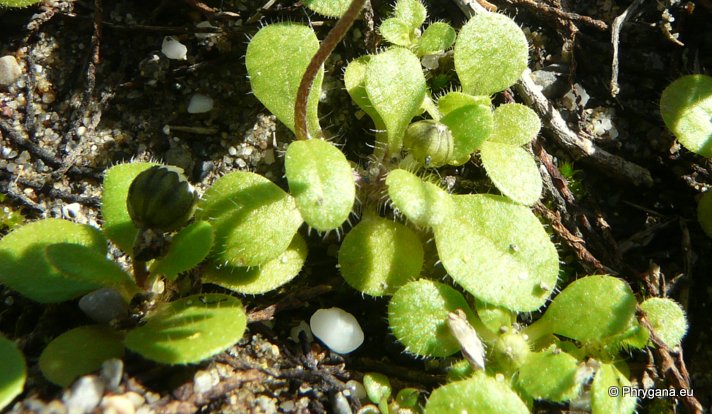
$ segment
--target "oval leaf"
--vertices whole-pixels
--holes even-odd
[[[712,157],[712,102],[712,77],[700,74],[683,76],[671,83],[662,93],[660,103],[660,109],[662,117],[666,125],[673,133],[683,146],[689,150],[705,157]]]
[[[394,17],[404,22],[413,29],[419,28],[425,21],[427,17],[427,10],[420,0],[398,0],[394,7]]]
[[[103,230],[107,237],[113,242],[125,253],[131,255],[133,251],[133,244],[138,232],[132,221],[127,209],[127,200],[130,184],[140,173],[149,168],[159,164],[140,162],[132,162],[134,163],[119,164],[110,168],[105,175],[103,185],[102,205],[101,209],[103,220]]]
[[[576,397],[579,393],[583,384],[579,382],[577,377],[579,363],[576,358],[558,349],[548,349],[543,351],[530,354],[525,364],[520,368],[517,380],[518,385],[533,399],[546,400],[557,403],[567,401]]]
[[[99,369],[104,361],[114,358],[121,358],[124,351],[121,334],[104,325],[93,325],[91,326],[82,326],[68,331],[57,337],[49,343],[40,356],[39,361],[39,367],[46,379],[57,385],[65,387],[71,384],[77,377],[90,373]]]
[[[246,327],[246,315],[240,301],[232,296],[221,294],[202,294],[187,297],[163,305],[148,317],[145,324],[129,332],[125,341],[127,348],[147,358],[161,363],[172,364],[186,364],[199,362],[223,351],[241,339]]]
[[[413,53],[403,48],[393,48],[372,57],[367,67],[365,87],[369,100],[382,119],[387,129],[389,153],[396,154],[401,149],[404,132],[411,119],[418,113],[426,93],[426,84],[419,60]]]
[[[532,156],[523,148],[507,144],[487,141],[482,144],[481,153],[482,164],[491,180],[502,193],[516,202],[526,205],[533,205],[540,198],[543,184],[538,168]]]
[[[153,262],[150,269],[152,274],[161,274],[171,280],[175,280],[180,273],[187,271],[195,267],[199,264],[206,258],[212,247],[214,240],[214,232],[212,227],[207,221],[196,221],[179,231],[172,239],[168,251],[165,256]]]
[[[501,382],[482,373],[478,372],[468,379],[451,383],[437,389],[433,392],[428,400],[425,410],[426,414],[478,413],[499,414],[528,414],[529,410],[519,397],[505,382]]]
[[[350,286],[363,293],[373,296],[391,295],[401,286],[409,281],[417,278],[422,267],[424,254],[422,244],[416,233],[405,226],[394,221],[379,217],[368,217],[355,226],[346,236],[340,248],[338,257],[341,273]]]
[[[27,375],[25,359],[23,355],[12,341],[4,337],[0,336],[0,366],[3,366],[0,370],[0,410],[7,406],[16,396],[20,394],[23,390]]]
[[[474,320],[475,317],[463,296],[453,288],[444,284],[428,280],[422,279],[408,283],[396,291],[391,300],[388,307],[388,319],[390,328],[398,340],[405,346],[407,351],[420,356],[433,357],[446,357],[460,351],[460,344],[452,334],[447,323],[449,313],[461,308],[466,314],[468,319]]]
[[[460,31],[454,50],[454,60],[456,71],[461,82],[463,92],[475,95],[489,95],[503,90],[514,84],[519,78],[527,66],[528,56],[528,45],[525,35],[517,24],[507,16],[500,14],[488,12],[482,12],[474,16]]]
[[[355,186],[352,169],[349,163],[342,152],[328,142],[318,139],[314,139],[306,141],[295,141],[288,146],[285,158],[285,170],[291,194],[295,197],[297,207],[306,223],[321,232],[339,228],[348,217],[352,210],[355,198]]]
[[[340,17],[344,13],[345,13],[351,3],[351,0],[304,0],[300,3],[317,13],[330,17]]]
[[[379,31],[384,39],[390,43],[400,46],[407,47],[413,43],[412,36],[414,33],[411,27],[409,27],[407,23],[402,20],[395,18],[389,18],[384,20],[379,27]]]
[[[635,314],[636,302],[635,296],[627,283],[622,280],[609,276],[589,276],[578,279],[570,284],[553,300],[542,319],[550,328],[551,332],[582,342],[600,341],[605,338],[613,336],[622,332],[630,326]],[[580,309],[587,309],[581,313]]]
[[[272,291],[294,279],[300,272],[306,259],[308,251],[306,243],[301,235],[295,234],[291,244],[281,255],[258,267],[211,266],[206,269],[202,277],[203,283],[212,283],[239,293],[256,295]]]
[[[488,141],[519,146],[529,143],[537,136],[541,128],[541,121],[535,112],[527,106],[516,103],[510,103],[498,106],[495,110],[493,119],[494,125],[492,132],[488,139]]]
[[[116,263],[100,252],[87,246],[68,243],[58,243],[50,245],[45,248],[45,256],[48,262],[67,279],[96,286],[111,287],[119,290],[124,298],[129,299],[139,291],[132,276],[126,272]]]
[[[680,344],[688,329],[688,325],[684,310],[675,301],[665,298],[649,298],[642,303],[640,307],[646,314],[647,319],[658,337],[669,347],[674,347]]]
[[[448,126],[454,138],[454,145],[453,152],[451,157],[453,165],[461,165],[463,160],[469,160],[469,156],[474,152],[480,148],[492,131],[493,125],[493,117],[489,105],[481,105],[469,105],[460,107],[451,111],[441,119],[442,123]]]
[[[61,302],[75,298],[101,287],[99,284],[67,279],[46,260],[45,249],[49,244],[68,243],[83,245],[101,255],[105,255],[107,250],[105,238],[99,230],[87,225],[82,225],[59,219],[45,219],[18,228],[7,235],[0,242],[0,282],[8,287],[37,302],[46,303]]]
[[[263,105],[294,133],[294,109],[299,85],[309,63],[319,47],[319,42],[311,27],[289,23],[267,25],[257,32],[248,45],[245,58],[245,62],[253,92]],[[308,101],[307,116],[308,131],[313,136],[321,136],[317,110],[323,76],[323,68],[314,81]]]
[[[530,210],[503,197],[492,195],[463,195],[452,197],[454,205],[447,218],[434,227],[435,240],[439,256],[446,270],[457,283],[480,300],[512,310],[525,312],[535,310],[542,306],[550,295],[556,283],[558,275],[558,257],[556,249],[542,225]]]
[[[353,101],[373,120],[376,130],[385,130],[385,124],[378,113],[373,106],[368,96],[365,88],[366,70],[372,55],[364,55],[350,62],[347,66],[344,73],[344,83],[347,90]]]
[[[386,179],[386,184],[388,188],[388,195],[399,212],[416,225],[423,228],[435,226],[445,220],[451,207],[451,196],[444,190],[432,183],[423,180],[412,173],[402,169],[390,171]]]
[[[427,27],[420,39],[418,45],[418,54],[421,55],[434,54],[445,50],[449,48],[454,44],[456,37],[456,32],[450,25],[444,22],[435,22]]]
[[[303,221],[292,197],[266,178],[250,172],[236,171],[221,177],[207,190],[198,205],[196,219],[209,221],[215,232],[215,243],[212,255],[218,263],[224,263],[235,266],[256,266],[261,265],[275,258],[287,249],[300,225]]]

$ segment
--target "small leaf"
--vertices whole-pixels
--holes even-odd
[[[302,4],[317,13],[330,17],[339,17],[345,13],[351,3],[351,0],[303,0]]]
[[[351,61],[346,67],[344,75],[344,83],[347,90],[353,101],[373,120],[376,130],[385,130],[385,124],[369,99],[365,88],[366,74],[367,67],[372,55],[365,55]]]
[[[14,342],[0,335],[0,366],[3,366],[0,370],[0,411],[4,408],[18,395],[23,391],[27,375],[26,363],[23,354],[19,351]]]
[[[389,326],[398,340],[405,346],[407,351],[420,356],[435,357],[447,357],[459,351],[461,346],[449,329],[447,323],[449,313],[461,308],[465,313],[468,320],[475,318],[462,294],[453,288],[444,284],[428,280],[423,279],[410,282],[398,289],[392,297],[388,307],[388,316]]]
[[[425,408],[425,413],[430,414],[475,413],[502,414],[528,414],[529,410],[526,405],[520,398],[505,382],[501,382],[484,374],[480,371],[467,379],[450,383],[435,390],[430,397]]]
[[[103,185],[102,206],[103,230],[107,237],[113,242],[125,253],[131,255],[133,251],[133,246],[138,230],[133,223],[127,209],[127,199],[130,185],[140,173],[159,164],[140,162],[113,165],[105,174]]]
[[[288,248],[277,257],[260,266],[255,267],[215,266],[209,266],[202,275],[203,283],[212,283],[239,293],[256,295],[271,291],[287,283],[296,277],[302,268],[308,253],[307,245],[302,236],[297,233]]]
[[[646,317],[658,337],[669,347],[674,347],[679,345],[687,331],[688,325],[684,310],[673,300],[666,298],[658,298],[654,297],[646,300],[639,307],[646,313]]]
[[[703,230],[708,237],[712,238],[712,189],[703,194],[699,201],[697,209],[697,215],[698,221]]]
[[[438,109],[443,116],[447,115],[451,112],[462,107],[483,105],[489,108],[491,105],[491,99],[487,96],[474,96],[456,91],[452,91],[439,98],[437,102]]]
[[[104,325],[92,325],[90,326],[82,326],[68,331],[57,337],[49,343],[40,356],[39,361],[39,366],[44,376],[51,382],[63,387],[70,385],[77,377],[90,373],[99,369],[104,361],[114,358],[121,358],[124,352],[121,334]]]
[[[387,399],[391,396],[392,388],[388,377],[382,374],[372,372],[364,374],[363,383],[364,387],[371,402],[378,404],[383,399]]]
[[[369,100],[384,122],[387,130],[389,152],[395,154],[400,151],[405,130],[411,119],[418,113],[426,93],[426,84],[419,60],[412,52],[402,48],[393,48],[371,57],[366,70],[366,78],[365,87]]]
[[[480,154],[483,165],[489,177],[498,189],[505,195],[516,202],[530,206],[540,199],[543,186],[541,176],[533,157],[523,148],[507,144],[487,141],[483,143]]]
[[[606,363],[602,363],[594,378],[591,388],[591,392],[592,414],[630,414],[634,412],[636,408],[636,398],[624,393],[623,386],[630,390],[631,386],[630,381],[613,365]],[[610,390],[615,387],[618,393],[613,394]]]
[[[170,280],[175,280],[180,273],[187,271],[195,267],[199,264],[206,258],[212,247],[214,240],[214,232],[212,227],[207,221],[197,221],[180,230],[172,239],[168,251],[165,256],[153,262],[150,269],[152,274],[159,274],[163,275]]]
[[[395,5],[394,10],[394,17],[395,17],[403,21],[413,29],[419,28],[425,21],[427,17],[427,10],[420,0],[398,0]]]
[[[225,350],[241,339],[246,327],[246,316],[241,302],[232,296],[221,294],[201,294],[187,297],[163,305],[148,317],[145,324],[129,332],[125,341],[127,347],[147,358],[164,364],[184,364],[197,363]]]
[[[712,76],[696,74],[684,76],[671,83],[662,93],[660,103],[660,109],[662,117],[666,125],[686,149],[705,157],[712,157],[712,102]]]
[[[379,31],[385,40],[392,44],[405,47],[409,47],[413,42],[412,38],[413,32],[412,28],[407,23],[400,19],[394,18],[389,18],[384,20],[379,27]]]
[[[557,403],[567,401],[576,397],[579,393],[583,384],[577,378],[579,362],[576,358],[555,348],[551,348],[546,350],[530,354],[525,364],[520,368],[517,380],[518,385],[528,393],[533,399],[546,400]]]
[[[454,60],[456,71],[461,82],[463,92],[475,95],[489,95],[503,90],[514,84],[520,77],[527,66],[528,56],[528,45],[525,35],[517,24],[510,18],[501,14],[489,12],[481,12],[470,19],[460,31],[454,50]]]
[[[628,284],[622,280],[609,276],[586,276],[571,283],[554,299],[540,321],[546,324],[552,332],[582,342],[590,342],[599,341],[623,332],[630,325],[635,313],[636,299]],[[581,313],[580,309],[587,309]]]
[[[449,112],[441,118],[441,122],[449,127],[454,139],[454,147],[452,155],[452,160],[468,160],[470,155],[480,148],[492,131],[493,121],[493,117],[489,105],[470,105],[460,107]],[[462,161],[450,163],[454,165],[461,165]]]
[[[248,44],[245,61],[253,93],[262,104],[294,133],[294,109],[299,85],[309,63],[319,47],[319,42],[311,27],[289,23],[280,23],[266,26],[259,30]],[[311,136],[321,136],[321,130],[319,123],[317,109],[323,77],[323,69],[321,69],[313,84],[308,101],[307,116],[308,130]]]
[[[432,227],[445,220],[452,203],[450,194],[436,185],[423,180],[412,173],[402,169],[390,171],[386,179],[386,184],[388,188],[388,195],[400,213],[417,226],[422,227]]]
[[[527,106],[516,103],[510,103],[498,106],[494,112],[494,127],[488,141],[518,146],[526,144],[532,141],[538,134],[541,128],[541,121],[535,112]]]
[[[117,263],[107,258],[105,254],[86,246],[69,243],[59,243],[48,245],[45,249],[45,259],[66,278],[66,279],[95,286],[110,287],[118,289],[124,298],[129,299],[139,291],[132,276],[124,271]]]
[[[444,22],[435,22],[427,27],[420,39],[418,45],[418,55],[424,55],[438,53],[450,48],[454,44],[456,37],[456,32],[450,25]]]
[[[355,186],[352,169],[344,154],[330,143],[319,139],[313,139],[305,141],[294,141],[287,148],[285,159],[285,170],[291,194],[295,197],[297,207],[306,223],[318,231],[323,232],[339,228],[348,217],[352,210],[355,198]]]
[[[556,249],[540,222],[528,208],[516,204],[501,196],[489,195],[461,195],[452,197],[454,204],[445,220],[434,227],[435,240],[439,256],[446,270],[457,283],[480,300],[512,310],[524,312],[536,310],[543,305],[555,286],[558,274],[558,257]]]
[[[423,264],[424,253],[421,241],[415,233],[404,225],[379,217],[367,217],[354,227],[346,236],[339,250],[339,262],[340,270],[344,278],[352,287],[361,292],[373,296],[391,295],[402,285],[418,277]]]
[[[209,221],[215,232],[215,241],[213,256],[216,261],[234,266],[256,266],[261,265],[275,258],[286,250],[303,221],[296,206],[294,199],[275,184],[260,175],[248,172],[236,171],[221,177],[207,190],[197,206],[196,219]]]
[[[398,392],[396,397],[396,401],[400,407],[409,408],[415,409],[418,405],[418,401],[420,396],[420,391],[415,388],[403,388]]]
[[[100,287],[98,284],[66,279],[45,258],[45,248],[49,245],[59,243],[71,243],[85,246],[102,255],[107,254],[106,240],[99,230],[90,226],[57,219],[44,219],[18,228],[5,236],[0,242],[0,283],[37,302],[46,303],[60,302],[73,299]]]
[[[516,322],[516,313],[502,307],[489,304],[478,300],[476,303],[476,312],[479,318],[488,329],[493,332],[499,332],[502,327],[508,328],[511,327],[514,322]]]

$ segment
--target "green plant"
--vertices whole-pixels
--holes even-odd
[[[563,402],[578,398],[586,387],[591,389],[593,413],[631,413],[636,399],[603,395],[608,386],[630,385],[620,350],[648,346],[648,332],[635,319],[636,299],[627,283],[609,276],[587,276],[572,283],[555,297],[540,319],[528,326],[517,325],[518,314],[542,310],[556,288],[559,267],[557,251],[543,225],[528,207],[539,200],[542,185],[535,161],[524,146],[537,136],[541,122],[530,108],[513,102],[493,108],[490,96],[513,85],[526,67],[528,44],[517,24],[503,14],[479,12],[457,33],[446,23],[435,23],[420,31],[428,12],[418,0],[399,0],[379,30],[393,46],[377,54],[357,58],[347,66],[343,79],[351,99],[370,117],[376,129],[374,153],[368,165],[354,168],[319,125],[318,106],[324,61],[356,17],[364,0],[334,2],[314,0],[305,3],[320,13],[344,16],[321,45],[311,28],[291,22],[263,27],[248,44],[246,64],[255,97],[296,135],[284,155],[289,193],[259,174],[239,171],[226,174],[211,185],[193,207],[195,195],[176,169],[148,163],[118,164],[106,173],[102,206],[104,230],[53,219],[27,224],[0,240],[0,282],[36,301],[47,303],[73,299],[98,289],[112,288],[127,302],[145,296],[153,283],[163,278],[169,283],[197,267],[204,281],[247,295],[271,291],[295,278],[305,263],[308,248],[299,230],[303,223],[319,232],[340,231],[359,199],[363,218],[345,235],[338,257],[341,274],[350,286],[370,296],[391,296],[387,315],[392,332],[411,354],[426,358],[448,357],[461,352],[468,358],[454,365],[449,374],[453,381],[433,391],[425,408],[429,413],[472,412],[528,412],[535,399]],[[96,369],[98,360],[122,355],[126,348],[161,363],[178,364],[198,362],[230,346],[243,335],[246,319],[240,300],[226,294],[201,294],[165,301],[148,313],[142,326],[116,329],[105,326],[78,327],[54,339],[40,358],[40,367],[50,380],[64,386],[80,374]],[[501,194],[452,194],[441,188],[435,168],[467,165],[473,155],[479,155],[483,168]],[[640,305],[662,339],[670,346],[678,345],[687,326],[680,306],[667,299],[650,299]],[[384,411],[404,409],[419,412],[419,391],[405,389],[395,396],[387,378],[373,373],[363,379],[370,399]],[[461,88],[435,98],[429,91],[430,72],[420,64],[423,54],[440,54],[450,47]],[[103,351],[73,372],[64,369],[77,356],[72,350],[90,337],[101,338]],[[106,257],[107,238],[125,252],[133,266],[131,274]],[[176,192],[178,209],[165,204]],[[442,283],[443,267],[453,283]],[[457,335],[449,320],[459,319]]]
[[[662,117],[666,125],[684,147],[690,151],[708,158],[712,158],[712,120],[709,115],[712,111],[712,77],[706,75],[699,74],[680,77],[669,85],[662,93],[660,101],[660,109]],[[698,205],[698,219],[704,232],[712,238],[712,194],[708,191],[700,197]]]
[[[0,7],[9,7],[18,8],[25,7],[38,3],[43,0],[0,0]]]

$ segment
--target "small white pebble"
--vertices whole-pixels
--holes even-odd
[[[103,398],[101,404],[102,412],[105,414],[135,414],[135,408],[132,402],[127,398],[123,396],[119,395],[111,395]]]
[[[13,55],[7,55],[0,58],[0,86],[9,86],[15,82],[20,76],[22,72],[20,67],[17,61]]]
[[[213,388],[215,384],[212,375],[206,371],[202,370],[197,372],[194,376],[194,384],[193,389],[195,393],[201,394],[206,392]]]
[[[162,47],[162,52],[167,58],[177,60],[187,60],[187,47],[172,37],[167,35],[163,40]]]
[[[100,373],[101,378],[103,379],[109,390],[115,392],[121,382],[123,374],[124,365],[122,359],[113,358],[103,362]]]
[[[199,113],[205,113],[213,110],[214,102],[212,98],[206,95],[196,94],[191,97],[187,110],[187,112],[192,114]]]
[[[80,300],[78,304],[80,309],[90,318],[95,321],[101,323],[107,323],[116,318],[128,312],[128,306],[119,292],[112,288],[102,288],[84,295]]]
[[[62,207],[62,214],[63,218],[68,219],[70,219],[78,217],[80,213],[81,209],[81,205],[78,203],[72,203],[66,205]]]
[[[104,392],[104,384],[97,376],[91,375],[79,378],[74,384],[68,396],[63,399],[69,413],[88,413],[93,411],[99,404]]]
[[[342,354],[347,354],[357,349],[364,342],[364,334],[356,318],[351,314],[337,307],[327,309],[318,309],[312,316],[310,320],[310,326],[313,334],[323,342],[328,347],[335,352]]]

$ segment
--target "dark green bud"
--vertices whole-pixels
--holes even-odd
[[[135,226],[140,229],[151,229],[166,232],[175,230],[181,227],[192,217],[198,197],[197,193],[187,180],[181,168],[173,166],[154,166],[139,174],[130,185],[127,200],[127,208],[130,216]]]
[[[454,143],[452,135],[448,127],[433,120],[425,120],[412,123],[406,130],[404,140],[404,145],[411,153],[414,159],[426,167],[439,167],[446,164],[452,156]]]

